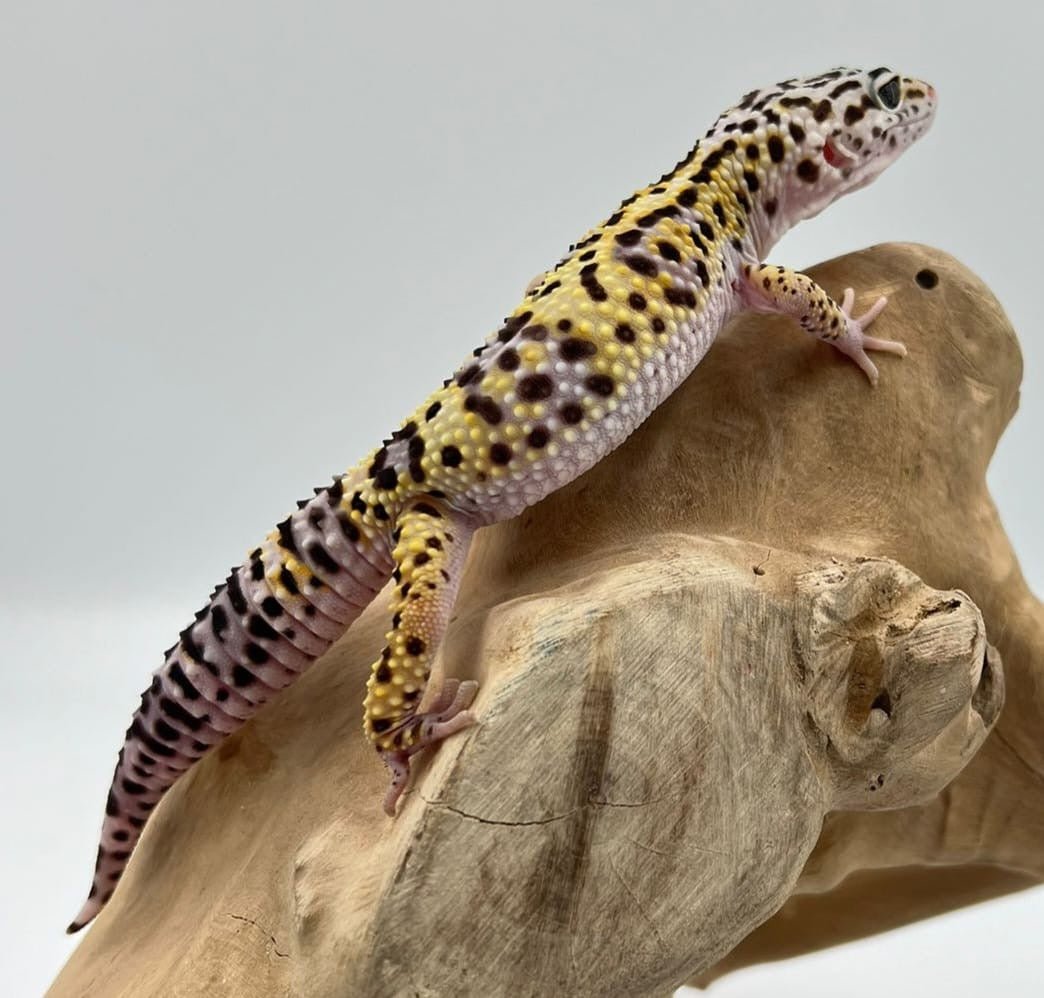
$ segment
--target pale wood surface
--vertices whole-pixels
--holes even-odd
[[[852,282],[867,302],[883,291],[893,300],[874,332],[908,342],[908,359],[883,358],[881,387],[871,392],[854,366],[780,322],[752,316],[731,328],[692,377],[626,445],[577,483],[512,522],[479,534],[443,659],[453,674],[481,679],[480,727],[443,745],[419,776],[396,822],[379,812],[386,776],[358,729],[365,671],[382,643],[383,599],[324,660],[179,784],[156,813],[117,893],[53,986],[52,995],[665,994],[686,978],[830,944],[1023,886],[1043,876],[1044,748],[1041,738],[1043,614],[1025,587],[984,485],[985,464],[1016,403],[1021,360],[1012,332],[991,294],[956,262],[923,246],[878,247],[819,267],[812,273],[836,294]],[[945,791],[938,793],[977,749],[1001,702],[1003,657],[1008,703],[984,749]],[[999,649],[981,681],[986,635]],[[913,276],[927,266],[940,278],[931,291]]]

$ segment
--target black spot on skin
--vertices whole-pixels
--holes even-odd
[[[756,143],[752,143],[747,146],[746,150],[747,158],[753,161],[759,160],[760,154],[760,150]]]
[[[508,372],[516,370],[520,363],[520,359],[519,355],[515,349],[508,347],[502,351],[497,361],[498,366],[503,370]]]
[[[608,293],[602,285],[595,281],[591,281],[584,285],[587,292],[590,298],[595,301],[605,301],[608,297]]]
[[[430,562],[430,556],[424,552],[419,552],[414,558],[414,566],[421,566]]]
[[[206,716],[198,718],[176,702],[167,697],[161,697],[159,702],[160,710],[170,718],[180,723],[190,731],[194,732],[199,730],[207,720]]]
[[[511,317],[505,320],[504,326],[498,331],[497,338],[502,342],[506,342],[512,338],[529,320],[532,316],[532,311],[526,311],[516,316]]]
[[[831,103],[827,100],[823,98],[813,109],[813,116],[816,122],[820,123],[830,116],[832,109]]]
[[[251,577],[253,581],[260,581],[264,576],[264,566],[260,558],[251,561],[250,568]]]
[[[567,318],[561,318],[557,324],[557,328],[561,331],[565,332],[570,330],[572,325],[571,320]]]
[[[425,541],[427,546],[435,550],[442,550],[443,547],[442,542],[439,538],[434,536],[429,538]],[[429,588],[434,588],[434,586],[429,583]]]
[[[498,425],[503,420],[503,414],[501,408],[491,396],[487,395],[479,398],[476,406],[476,410],[480,417],[486,422],[491,425]]]
[[[655,277],[658,272],[657,264],[651,259],[647,257],[634,254],[623,256],[623,262],[632,270],[644,276],[651,277]]]
[[[865,112],[861,107],[852,105],[845,109],[844,120],[845,124],[849,126],[853,125],[859,121],[865,116]]]
[[[745,171],[743,175],[744,177],[744,181],[748,189],[753,193],[758,191],[760,187],[760,182],[756,174],[751,171]]]
[[[750,118],[741,123],[741,131],[748,134],[754,132],[757,128],[759,123],[756,119]]]
[[[425,413],[425,419],[428,421],[432,420],[438,413],[441,409],[442,405],[441,401],[434,401],[427,409]]]
[[[498,442],[491,445],[489,454],[491,462],[496,465],[505,465],[510,462],[512,455],[511,448],[506,444],[502,442]]]
[[[374,456],[374,458],[368,470],[368,475],[372,477],[383,468],[387,459],[388,453],[387,447],[382,447]]]
[[[172,681],[180,688],[184,697],[189,700],[195,700],[200,697],[200,693],[192,683],[184,672],[179,664],[175,661],[167,668],[167,674]]]
[[[277,529],[279,534],[281,546],[290,553],[295,555],[299,554],[292,532],[291,519],[292,518],[288,517],[277,525]]]
[[[694,265],[697,275],[704,287],[708,286],[710,282],[709,274],[706,265],[702,259],[697,258],[694,262]]]
[[[416,636],[411,636],[406,640],[405,648],[407,653],[412,656],[419,656],[424,653],[426,646],[424,641],[420,638]]]
[[[653,330],[658,333],[663,332],[665,328],[665,324],[659,316],[653,318],[651,323]]]
[[[425,474],[419,461],[415,459],[410,461],[408,467],[409,474],[414,482],[421,483],[425,480]]]
[[[620,342],[627,343],[634,343],[636,335],[632,327],[626,323],[619,323],[614,331],[614,335]]]
[[[390,517],[385,507],[380,503],[375,503],[373,507],[373,512],[376,519],[383,521],[387,521]]]
[[[460,465],[462,460],[462,453],[456,446],[452,445],[444,446],[441,452],[441,457],[443,465],[449,467],[456,467]]]
[[[646,299],[640,294],[636,292],[632,292],[628,298],[628,303],[630,307],[636,311],[643,311],[647,305]]]
[[[580,423],[583,417],[583,411],[581,406],[576,403],[567,403],[561,407],[560,413],[561,417],[566,424],[574,425]]]
[[[614,389],[614,381],[610,376],[602,374],[595,374],[587,377],[584,382],[586,387],[593,392],[601,396],[606,397],[612,394]]]
[[[425,443],[422,437],[417,436],[413,436],[410,440],[408,448],[408,456],[412,458],[417,458],[423,455],[425,450]]]
[[[691,186],[684,189],[679,193],[677,198],[678,204],[684,207],[690,208],[695,205],[698,199],[698,187]]]
[[[371,729],[376,733],[381,733],[387,730],[391,725],[391,720],[386,718],[375,718],[370,723]]]
[[[275,640],[278,636],[276,632],[266,620],[255,614],[249,616],[247,624],[247,630],[252,636],[268,640]]]
[[[438,519],[442,518],[441,512],[426,502],[420,502],[413,506],[412,508],[414,512]]]
[[[533,374],[525,377],[519,381],[517,388],[517,394],[520,399],[527,402],[539,401],[550,397],[553,391],[553,383],[547,375],[541,374]]]
[[[244,650],[249,660],[253,663],[259,665],[264,664],[269,661],[270,655],[265,649],[253,642],[247,642]]]
[[[481,372],[481,367],[477,364],[473,364],[461,372],[456,375],[457,386],[464,387],[477,378]]]
[[[723,154],[720,150],[713,150],[706,156],[701,165],[703,169],[710,170],[714,170],[721,162]]]
[[[672,304],[682,306],[689,308],[694,308],[696,304],[696,300],[695,295],[691,289],[672,286],[665,290],[665,299]]]
[[[527,437],[527,443],[529,447],[536,449],[542,449],[549,441],[550,434],[545,426],[539,425],[531,430]]]
[[[113,832],[112,836],[115,841],[122,842],[127,842],[130,838],[130,833],[123,829],[120,829]]]
[[[395,488],[398,482],[398,474],[394,467],[390,467],[381,469],[374,478],[375,483],[378,488],[385,490],[390,490]]]
[[[213,603],[210,608],[211,622],[211,628],[214,635],[218,640],[221,640],[221,634],[227,629],[228,623],[227,615],[222,607]]]
[[[114,791],[110,789],[107,797],[105,809],[106,815],[114,817],[120,814],[119,806]]]
[[[586,340],[574,337],[569,337],[561,342],[559,346],[560,355],[566,360],[573,362],[592,356],[598,351],[595,344]]]
[[[143,785],[125,778],[121,782],[121,786],[124,791],[125,792],[132,795],[140,795],[145,793],[147,788]]]
[[[141,724],[137,718],[132,724],[128,732],[143,744],[156,756],[168,758],[177,754],[175,750],[152,737]]]
[[[615,240],[619,245],[627,247],[632,247],[638,244],[643,237],[643,233],[635,228],[616,235]]]
[[[804,141],[806,134],[803,128],[799,125],[793,122],[789,123],[789,131],[794,142],[799,144]]]
[[[312,542],[307,549],[307,555],[312,562],[324,571],[330,574],[334,574],[340,571],[340,567],[338,564],[322,545],[317,542]]]
[[[360,537],[360,532],[357,526],[346,513],[340,512],[337,517],[337,522],[342,533],[349,542],[356,543]]]
[[[543,298],[549,295],[554,291],[561,287],[561,283],[559,281],[555,280],[543,288],[539,293],[539,297]]]
[[[719,201],[715,201],[712,207],[715,215],[720,225],[725,226],[727,222],[726,214],[723,207]]]
[[[938,285],[939,281],[938,275],[935,271],[926,268],[921,270],[915,275],[915,279],[918,285],[927,290],[933,289]]]
[[[714,229],[707,220],[701,219],[699,223],[699,229],[704,238],[709,239],[714,239]]]
[[[154,724],[154,730],[157,736],[165,741],[175,742],[180,740],[180,733],[163,720],[157,720]]]
[[[392,673],[390,668],[386,663],[382,663],[378,668],[375,674],[375,678],[378,683],[385,684],[390,682]]]
[[[775,198],[767,200],[764,204],[764,208],[766,213],[769,217],[773,217],[778,209],[778,204]]]
[[[832,90],[829,96],[832,99],[836,99],[846,92],[851,89],[860,89],[862,85],[859,81],[853,80],[849,80],[840,84]]]
[[[663,257],[674,262],[680,262],[681,255],[678,249],[672,243],[665,241],[659,241],[656,246]]]
[[[240,688],[251,685],[256,681],[256,677],[247,669],[241,665],[237,665],[233,667],[232,676],[235,686]]]
[[[195,639],[192,635],[192,628],[187,626],[179,636],[182,643],[182,647],[190,659],[194,662],[203,662],[204,658],[203,649],[196,644]]]
[[[579,261],[583,262],[592,260],[596,254],[596,250],[592,249],[585,252],[578,257]]]
[[[520,335],[526,338],[538,342],[542,341],[547,338],[548,332],[547,327],[539,323],[525,328]]]
[[[262,610],[270,617],[275,618],[280,617],[283,611],[281,606],[274,596],[266,596],[261,604]]]
[[[819,166],[810,159],[804,159],[799,162],[796,171],[798,176],[803,180],[810,183],[817,181],[819,176]]]
[[[234,611],[238,614],[242,614],[246,612],[247,608],[247,602],[242,592],[237,572],[233,571],[226,581],[226,589],[230,603]]]

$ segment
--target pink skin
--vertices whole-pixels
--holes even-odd
[[[439,741],[476,723],[475,715],[469,709],[479,687],[476,682],[447,678],[428,711],[411,717],[408,722],[419,727],[418,740],[406,750],[385,750],[379,754],[392,773],[392,781],[384,798],[383,807],[386,814],[394,816],[397,803],[408,783],[410,758],[419,751]]]

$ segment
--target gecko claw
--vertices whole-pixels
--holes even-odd
[[[411,717],[406,726],[413,734],[412,742],[408,748],[381,750],[381,758],[392,772],[392,780],[384,799],[383,808],[387,815],[394,817],[397,803],[406,788],[409,778],[410,758],[423,749],[477,723],[475,715],[468,709],[477,693],[478,685],[475,681],[463,681],[451,678],[445,681],[429,710]]]

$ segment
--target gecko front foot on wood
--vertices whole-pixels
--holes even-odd
[[[469,708],[476,694],[479,685],[473,681],[462,681],[452,678],[445,681],[430,710],[413,716],[402,725],[403,741],[409,744],[409,748],[380,751],[382,759],[392,772],[392,781],[384,799],[383,809],[390,816],[394,816],[397,802],[408,784],[410,758],[420,750],[476,723],[476,718]]]

